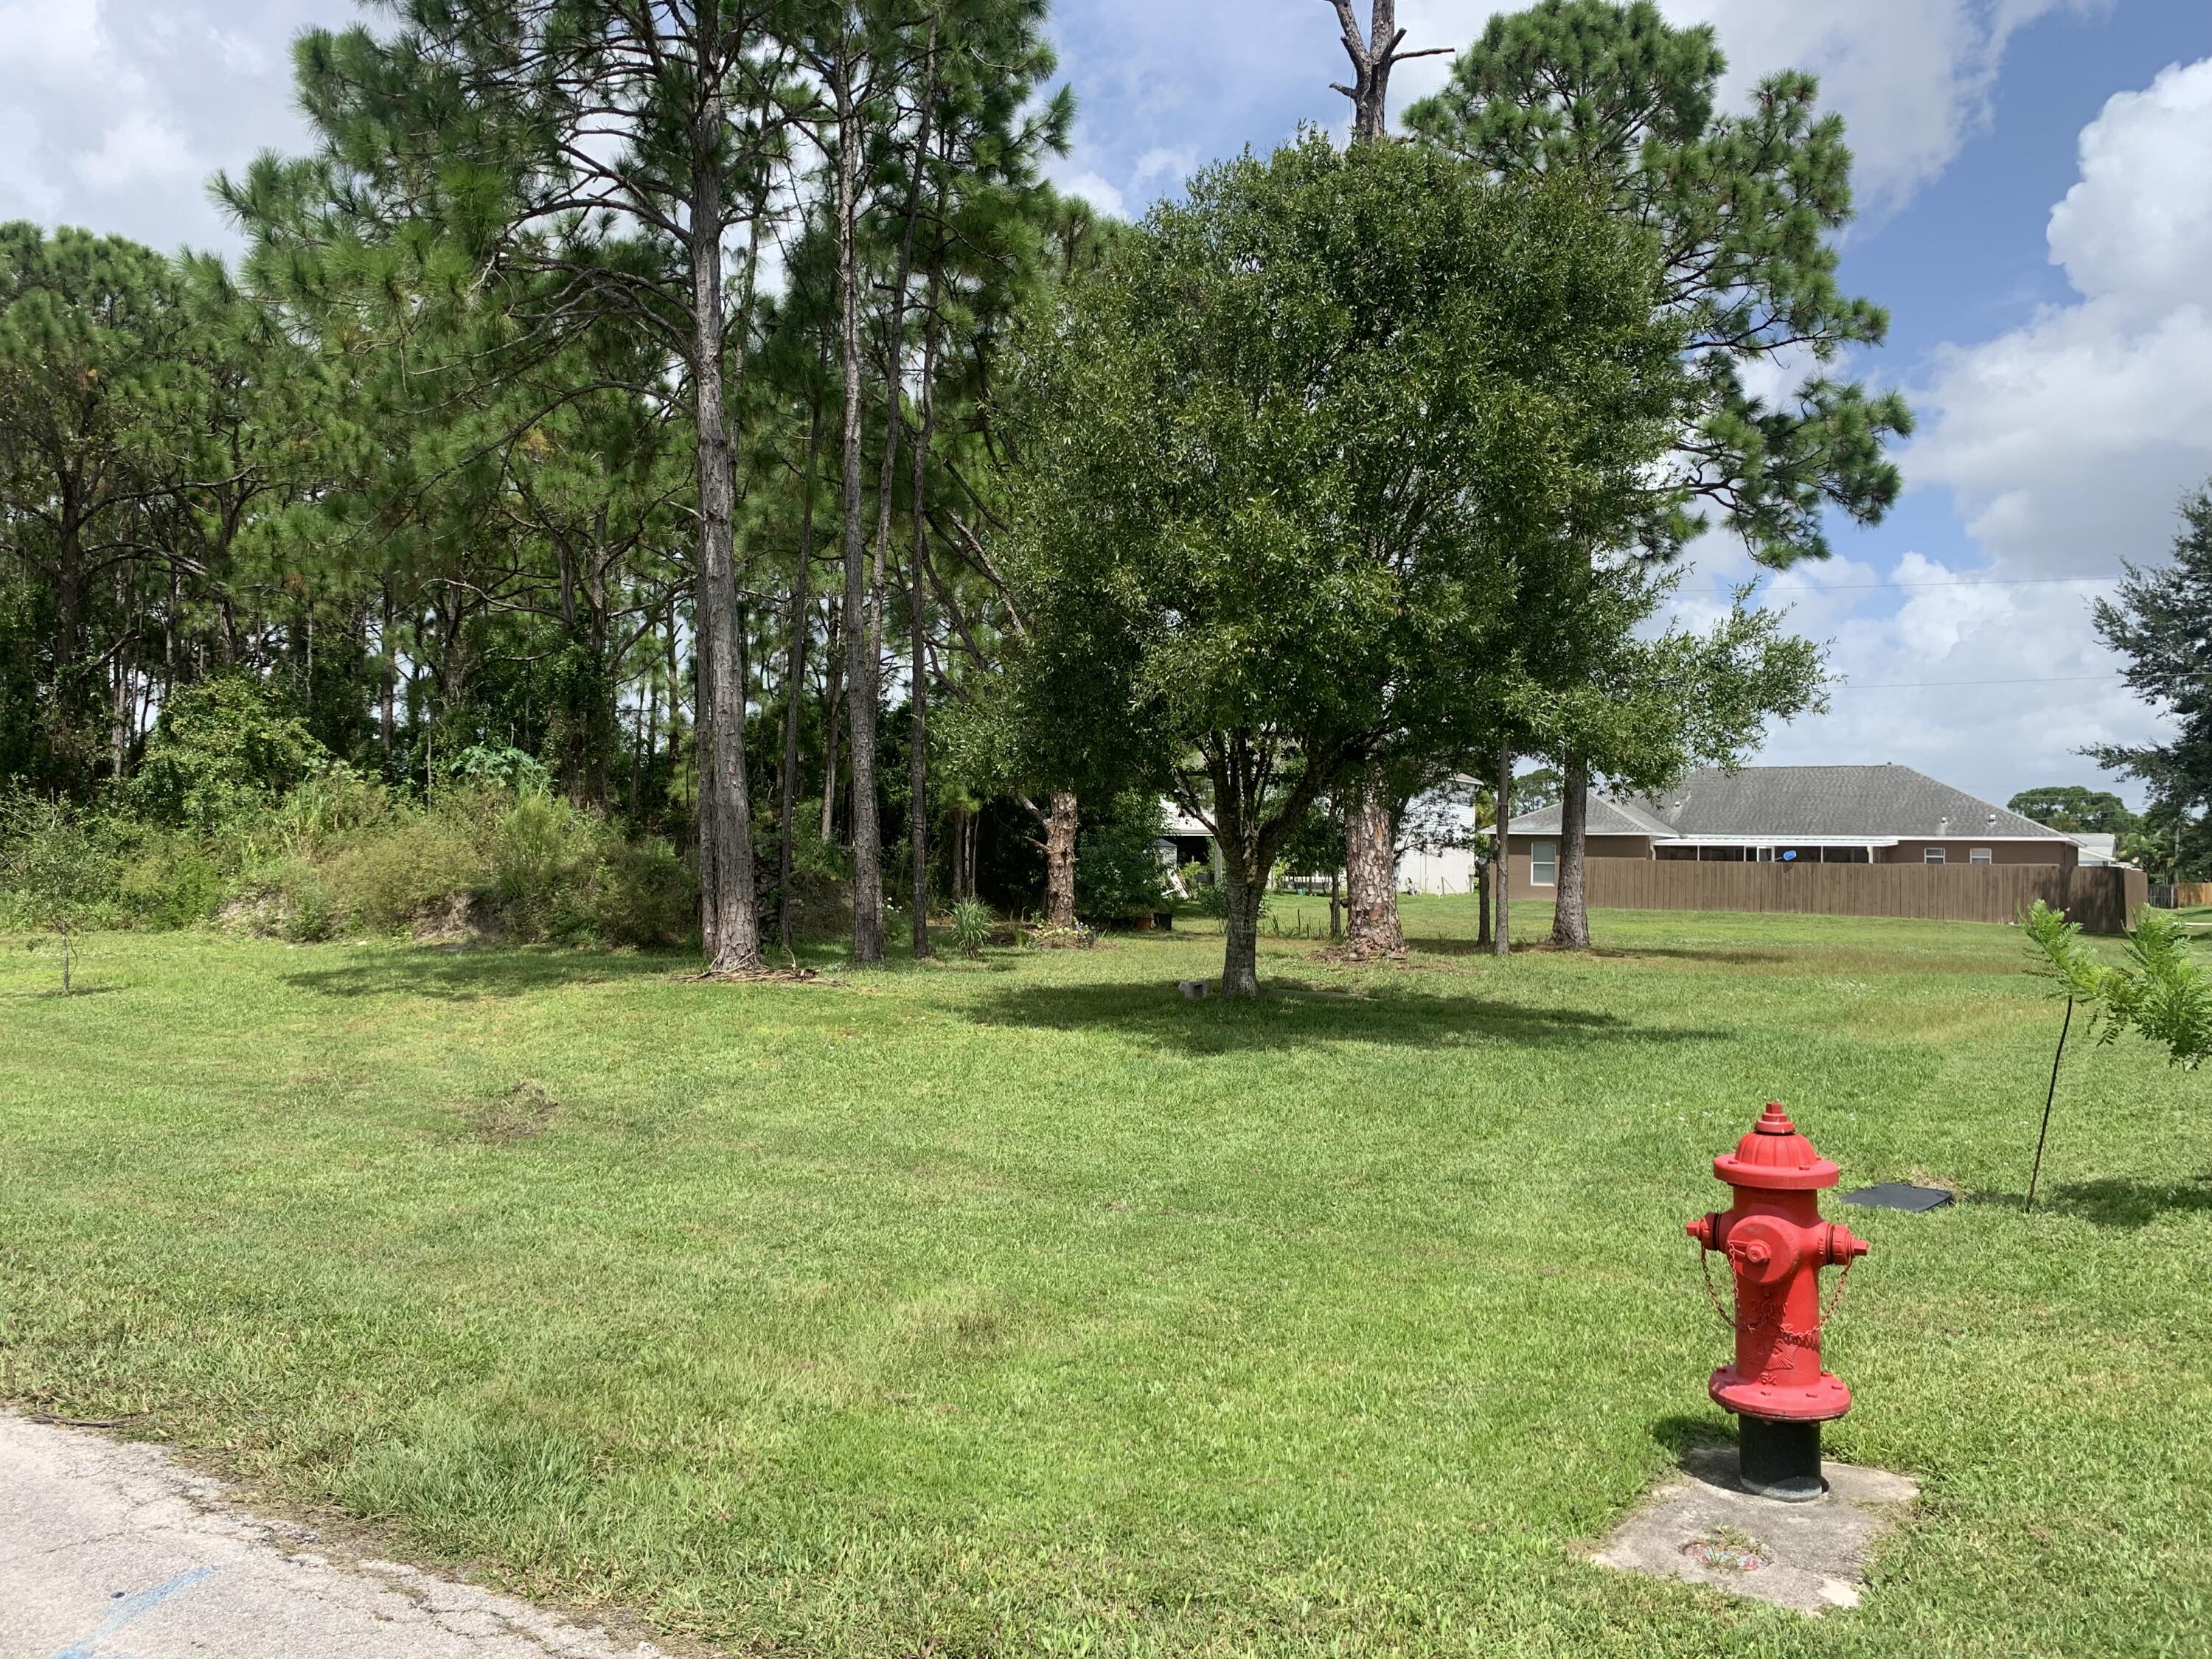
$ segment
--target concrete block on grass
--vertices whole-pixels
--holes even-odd
[[[1679,1470],[1650,1493],[1589,1557],[1600,1565],[1668,1577],[1815,1615],[1860,1603],[1874,1552],[1917,1497],[1917,1484],[1905,1475],[1832,1462],[1821,1465],[1829,1491],[1817,1500],[1792,1504],[1753,1496],[1739,1486],[1735,1448],[1708,1448],[1692,1452]]]

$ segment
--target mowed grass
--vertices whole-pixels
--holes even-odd
[[[2008,928],[1824,918],[1600,915],[1600,955],[1474,954],[1468,901],[1409,903],[1410,967],[1336,969],[1305,939],[1262,941],[1270,996],[1255,1006],[1181,1000],[1172,981],[1218,970],[1218,937],[1119,937],[1098,949],[850,973],[842,986],[702,986],[675,959],[155,936],[96,939],[70,1000],[33,954],[0,957],[0,1333],[12,1401],[176,1443],[291,1502],[349,1509],[416,1553],[562,1601],[620,1606],[732,1652],[810,1656],[2203,1654],[2212,1604],[2212,1085],[2132,1044],[2069,1050],[2036,1215],[2019,1212],[2058,1018]],[[1875,1249],[1854,1274],[1829,1353],[1859,1398],[1830,1454],[1917,1474],[1924,1499],[1881,1559],[1864,1607],[1818,1621],[1597,1569],[1578,1554],[1692,1443],[1729,1437],[1703,1381],[1726,1351],[1681,1223],[1726,1200],[1709,1166],[1775,1097],[1856,1183],[1920,1176],[1956,1186],[1961,1201],[1927,1217],[1847,1212]]]

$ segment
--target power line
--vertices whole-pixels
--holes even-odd
[[[2047,677],[1908,683],[1857,683],[1844,681],[1834,689],[1845,690],[1887,690],[2065,684],[2118,681],[2127,678],[2124,673],[2069,677]]]
[[[1913,589],[2059,584],[2113,584],[2124,580],[2119,574],[2110,575],[2002,579],[1996,578],[1917,582],[1884,581],[1824,585],[1814,584],[1771,584],[1759,591],[1765,592],[1820,592],[1887,589]]]

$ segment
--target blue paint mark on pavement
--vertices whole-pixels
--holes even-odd
[[[52,1659],[95,1659],[97,1649],[105,1639],[134,1620],[214,1574],[214,1567],[198,1567],[184,1571],[164,1583],[124,1597],[99,1627],[78,1642],[52,1656]],[[111,1659],[121,1659],[121,1656],[111,1656]]]

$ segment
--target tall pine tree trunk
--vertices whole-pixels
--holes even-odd
[[[724,406],[724,304],[720,237],[724,215],[718,177],[710,163],[702,163],[695,176],[691,210],[696,408],[701,543],[696,563],[697,680],[696,751],[698,763],[702,928],[708,972],[756,972],[763,966],[743,728],[747,673],[740,635],[733,559],[733,452]],[[697,155],[716,155],[718,134],[696,135]],[[719,102],[709,100],[714,121],[720,123]]]
[[[869,612],[866,526],[863,517],[864,371],[857,240],[859,152],[867,138],[852,82],[850,40],[842,45],[833,78],[838,128],[836,231],[841,323],[840,356],[843,385],[842,478],[843,627],[845,635],[845,681],[851,776],[849,830],[853,856],[854,954],[863,963],[882,960],[884,884],[877,769],[879,668]]]
[[[1075,877],[1079,818],[1077,797],[1069,791],[1055,791],[1050,795],[1046,821],[1046,891],[1045,923],[1054,928],[1073,928],[1077,924]]]
[[[394,603],[389,574],[380,580],[381,606],[379,640],[378,701],[380,738],[385,772],[388,778],[393,764],[396,720],[395,702],[397,686],[396,663],[393,652]]]
[[[805,689],[807,636],[811,631],[810,580],[813,538],[815,481],[821,426],[821,403],[818,389],[811,403],[806,463],[804,475],[800,533],[789,599],[790,636],[786,668],[784,751],[779,806],[778,932],[781,946],[787,954],[791,949],[796,824],[801,764],[801,709]]]
[[[1341,37],[1354,72],[1354,84],[1333,87],[1352,100],[1354,108],[1353,142],[1382,142],[1387,134],[1388,95],[1392,69],[1407,58],[1439,55],[1436,51],[1401,52],[1401,32],[1395,21],[1396,0],[1372,0],[1369,26],[1364,39],[1355,14],[1353,0],[1333,0],[1342,31]]]
[[[825,627],[826,674],[823,702],[824,782],[819,819],[820,839],[827,846],[833,837],[839,772],[839,744],[842,726],[841,718],[843,664],[841,602],[834,598],[829,606]]]
[[[911,458],[910,503],[914,536],[909,603],[910,663],[909,825],[913,896],[912,915],[913,955],[917,961],[931,956],[928,932],[928,703],[925,581],[927,527],[925,509],[927,465],[934,435],[933,378],[939,336],[937,316],[939,283],[933,258],[921,377],[921,422]]]
[[[1348,901],[1345,952],[1354,959],[1403,954],[1406,947],[1396,903],[1395,837],[1396,824],[1386,783],[1379,768],[1368,767],[1358,780],[1346,805],[1345,861]]]
[[[1551,940],[1554,946],[1565,949],[1587,949],[1590,944],[1586,907],[1586,856],[1589,768],[1586,757],[1571,751],[1565,760],[1559,846],[1556,874],[1555,918]]]

